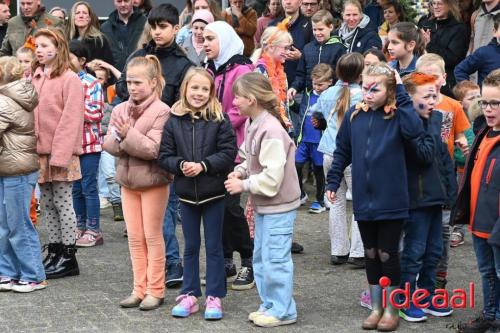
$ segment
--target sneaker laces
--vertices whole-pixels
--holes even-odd
[[[248,276],[250,272],[249,268],[247,267],[242,267],[238,273],[236,280],[244,281],[247,280]]]
[[[11,283],[12,281],[12,279],[3,277],[1,278],[0,279],[0,283],[3,284]]]
[[[208,296],[206,300],[206,309],[212,309],[221,310],[221,303],[220,298],[211,296]]]
[[[193,296],[189,294],[181,294],[183,295],[179,295],[176,299],[177,305],[182,307],[184,308],[188,308],[188,309],[192,308],[195,303],[196,305],[196,297]]]

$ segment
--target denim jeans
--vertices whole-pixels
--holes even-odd
[[[483,302],[484,306],[483,313],[486,318],[491,320],[493,319],[500,320],[500,257],[500,247],[493,246],[487,243],[487,239],[482,238],[472,235],[473,244],[477,262],[478,269],[482,280]]]
[[[106,180],[102,172],[101,171],[103,152],[101,154],[101,159],[98,174],[98,187],[99,197],[101,198],[105,198],[109,200],[110,194]]]
[[[108,189],[109,195],[109,202],[113,204],[121,203],[120,186],[116,183],[115,179],[116,171],[116,158],[112,155],[105,151],[102,151],[100,163],[99,168],[99,172],[106,181]]]
[[[200,235],[200,227],[201,221],[203,221],[205,241],[206,257],[206,296],[211,296],[220,298],[225,297],[227,291],[222,241],[222,235],[224,211],[224,199],[211,201],[201,205],[192,205],[181,202],[180,207],[182,219],[182,227],[185,241],[184,260],[184,269],[183,284],[181,294],[186,294],[190,293],[194,296],[199,297],[202,295],[200,286],[199,267],[199,255],[201,242]]]
[[[93,153],[80,155],[80,163],[82,178],[74,182],[72,191],[74,208],[77,220],[77,229],[82,230],[91,230],[96,232],[100,232],[100,204],[97,185],[97,175],[101,153]]]
[[[409,210],[410,217],[404,222],[404,246],[401,257],[401,285],[403,289],[406,282],[410,282],[410,295],[414,292],[417,283],[419,288],[425,289],[432,294],[434,293],[436,276],[437,265],[442,255],[443,250],[442,231],[442,207],[439,205]]]
[[[31,196],[38,179],[38,172],[34,172],[30,174],[18,176],[0,177],[0,277],[3,277],[31,282],[40,282],[46,279],[44,268],[42,264],[41,246],[38,234],[31,221],[30,216],[30,210]]]
[[[165,214],[163,226],[163,235],[165,243],[166,263],[167,265],[172,264],[176,264],[181,262],[181,258],[179,252],[179,244],[176,235],[176,226],[180,217],[179,214],[179,199],[175,192],[175,183],[171,183],[169,193],[169,198],[168,203],[167,210]]]
[[[294,210],[286,213],[270,214],[262,215],[255,212],[255,231],[253,260],[254,276],[258,292],[262,302],[259,310],[264,311],[269,315],[279,318],[281,320],[288,320],[297,318],[296,306],[293,296],[293,265],[291,253],[291,247],[296,211]]]

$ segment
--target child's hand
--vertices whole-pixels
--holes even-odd
[[[422,37],[426,46],[428,45],[431,39],[431,33],[430,29],[420,29]]]
[[[469,153],[469,146],[467,140],[465,136],[462,136],[462,137],[455,140],[455,143],[465,156],[466,155]]]
[[[226,189],[231,195],[238,194],[242,192],[243,192],[243,182],[241,179],[235,178],[231,178],[227,180],[224,182]]]
[[[241,172],[237,171],[233,171],[235,172],[231,172],[228,176],[228,179],[234,179],[232,178],[241,179],[242,177],[242,176]]]
[[[122,117],[116,117],[114,121],[114,126],[116,127],[118,135],[119,135],[122,140],[127,136],[128,131],[130,127],[130,124],[129,120]]]
[[[332,191],[327,191],[326,194],[329,201],[333,203],[334,201],[335,203],[336,197],[336,193]]]
[[[396,83],[397,84],[403,84],[402,80],[397,70],[395,69],[393,70],[394,72]]]
[[[203,171],[203,167],[200,163],[190,162],[184,162],[183,165],[182,170],[183,174],[187,177],[195,177]]]
[[[297,92],[294,88],[290,88],[287,93],[287,97],[289,101],[292,101],[294,98]]]
[[[285,52],[285,59],[288,60],[298,60],[301,58],[302,54],[300,50],[292,46],[290,50],[286,51]]]

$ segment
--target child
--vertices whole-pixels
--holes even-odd
[[[183,49],[179,47],[175,41],[175,36],[179,29],[179,14],[177,8],[171,4],[160,4],[152,9],[148,16],[148,22],[151,28],[151,32],[152,40],[142,48],[131,54],[127,61],[129,61],[136,57],[148,55],[155,55],[160,61],[165,82],[164,89],[161,96],[161,100],[171,107],[179,98],[179,88],[186,72],[192,65]],[[127,86],[125,78],[126,66],[119,81],[116,82],[116,89],[119,97],[123,100],[128,100],[128,95]]]
[[[204,32],[204,48],[207,55],[207,69],[214,75],[217,97],[221,103],[224,112],[228,114],[236,137],[237,146],[240,147],[243,141],[245,123],[247,117],[240,114],[238,108],[232,104],[234,98],[232,87],[235,80],[242,75],[253,71],[254,67],[250,60],[243,55],[243,42],[234,30],[227,22],[216,21],[206,26]],[[253,288],[255,284],[253,274],[252,257],[253,247],[250,237],[249,229],[243,209],[240,205],[240,194],[235,195],[226,195],[223,234],[223,241],[226,275],[229,280],[234,280],[232,287],[240,290]],[[233,259],[233,251],[239,252],[242,265],[241,269],[237,272]],[[239,161],[239,155],[234,160],[235,166]]]
[[[226,282],[222,242],[222,233],[224,214],[224,180],[237,153],[235,137],[228,116],[223,114],[221,106],[216,98],[214,80],[204,68],[192,68],[187,74],[181,86],[181,99],[172,108],[172,116],[167,123],[163,133],[159,159],[160,166],[175,175],[175,188],[180,201],[180,208],[183,221],[182,225],[185,241],[184,262],[185,268],[181,295],[176,298],[177,304],[171,312],[174,317],[187,317],[199,310],[197,298],[201,296],[199,269],[200,231],[200,224],[203,219],[207,257],[206,282],[206,301],[205,320],[222,320],[223,314],[221,299],[226,296]]]
[[[293,296],[293,264],[291,256],[291,247],[296,210],[300,205],[300,190],[294,164],[295,146],[285,129],[285,124],[281,121],[278,110],[279,106],[277,98],[268,79],[257,73],[248,73],[236,80],[233,89],[235,97],[234,102],[242,114],[251,118],[247,123],[245,141],[241,147],[243,161],[232,172],[225,183],[226,188],[231,194],[249,192],[255,211],[254,267],[256,284],[262,303],[257,311],[250,314],[248,319],[258,326],[271,327],[295,323],[297,319],[296,305]]]
[[[493,38],[489,44],[479,48],[463,60],[455,67],[454,72],[457,82],[465,80],[469,80],[469,76],[476,72],[478,73],[478,83],[480,87],[483,80],[487,74],[496,69],[500,68],[500,13],[495,14],[493,19],[494,25],[494,31]]]
[[[32,75],[32,65],[35,58],[35,54],[33,50],[33,49],[26,47],[20,47],[16,52],[16,57],[24,68],[24,72],[23,76],[27,79],[31,79]]]
[[[303,179],[302,170],[306,162],[312,164],[314,174],[316,181],[316,200],[311,205],[308,212],[317,214],[325,211],[324,196],[323,154],[317,150],[321,137],[321,131],[313,127],[312,121],[313,109],[318,99],[323,92],[331,86],[333,79],[333,71],[331,66],[327,64],[317,64],[314,68],[311,74],[313,90],[303,95],[300,111],[301,119],[301,123],[297,140],[298,145],[295,157],[296,166],[301,192],[301,204],[305,204],[308,198],[306,193],[303,188],[302,177]]]
[[[330,36],[334,29],[333,22],[333,17],[327,10],[319,10],[311,18],[315,40],[310,42],[304,46],[303,54],[299,62],[297,69],[297,74],[293,83],[288,91],[288,99],[292,101],[296,94],[304,91],[311,91],[312,87],[311,74],[313,68],[316,64],[323,63],[329,64],[334,69],[338,60],[346,51],[346,47],[338,36]],[[296,129],[296,135],[298,135],[298,129]]]
[[[386,57],[382,51],[378,49],[374,48],[372,48],[363,53],[363,57],[364,55],[364,63],[365,67],[372,65],[378,64],[382,62],[385,63],[386,61]]]
[[[425,53],[425,43],[420,32],[413,23],[407,22],[400,22],[390,29],[388,36],[388,44],[387,49],[389,54],[393,60],[389,63],[390,67],[396,69],[401,77],[403,77],[415,71],[416,64],[418,57]]]
[[[437,54],[427,53],[419,58],[416,65],[416,71],[426,74],[435,76],[439,79],[436,81],[437,87],[437,103],[434,108],[436,111],[440,111],[443,115],[443,119],[441,127],[441,135],[442,141],[448,145],[448,152],[453,160],[455,145],[459,147],[465,154],[468,149],[467,139],[465,135],[465,131],[470,128],[470,124],[459,102],[441,93],[440,89],[446,84],[446,79],[445,64],[443,58]],[[445,288],[449,256],[450,226],[449,228],[450,214],[450,210],[446,208],[443,212],[443,256],[438,266],[436,284],[436,288]]]
[[[382,309],[382,291],[378,281],[384,275],[392,281],[386,289],[388,296],[400,283],[400,272],[398,252],[403,222],[408,216],[409,201],[404,150],[404,143],[410,141],[415,144],[417,155],[428,155],[432,149],[421,138],[424,133],[422,123],[413,109],[411,100],[404,89],[398,74],[386,65],[369,66],[363,73],[363,83],[362,87],[364,102],[360,103],[346,113],[337,135],[336,148],[331,168],[328,174],[327,198],[334,203],[346,167],[352,163],[353,185],[353,211],[358,224],[366,255],[366,269],[370,290],[370,294],[373,311],[361,326],[365,329],[376,329],[385,331],[394,330],[398,327],[399,319],[398,310],[388,302],[387,308]],[[391,181],[398,178],[397,182]]]
[[[500,70],[498,69],[489,74],[483,81],[482,90],[481,108],[486,119],[486,124],[477,135],[466,163],[464,177],[452,216],[452,224],[469,224],[469,229],[472,233],[472,238],[478,266],[482,281],[483,293],[483,310],[480,317],[468,323],[459,324],[458,329],[462,332],[473,332],[497,331],[500,327],[500,318],[498,318],[499,290],[500,283],[498,274],[500,270],[498,258],[500,251],[499,195],[500,181],[500,165],[498,161],[500,157]]]
[[[79,156],[82,176],[82,179],[74,182],[72,195],[77,221],[76,246],[81,247],[91,247],[103,244],[103,236],[100,227],[100,205],[97,184],[97,176],[102,147],[101,121],[103,116],[104,101],[102,88],[98,80],[94,77],[86,72],[86,64],[89,54],[87,47],[81,40],[74,40],[69,43],[70,57],[71,61],[83,85],[84,91],[84,113],[83,136],[82,142],[83,154]]]
[[[59,29],[40,29],[35,34],[37,60],[33,64],[33,82],[39,97],[39,102],[35,110],[35,129],[37,133],[37,150],[40,160],[40,172],[38,181],[40,185],[41,194],[40,203],[44,218],[49,231],[49,239],[48,254],[44,261],[45,272],[48,279],[79,275],[79,267],[75,256],[76,250],[75,246],[76,220],[72,197],[72,187],[74,181],[81,179],[79,156],[82,152],[82,143],[84,116],[82,109],[84,105],[84,94],[82,85],[70,61],[68,45],[65,37]]]
[[[441,128],[442,114],[434,109],[437,99],[436,77],[429,75],[415,72],[405,76],[404,84],[413,101],[413,106],[424,123],[429,140],[433,142],[434,152],[428,161],[423,161],[417,158],[409,144],[406,148],[407,176],[409,189],[410,205],[409,217],[404,223],[404,245],[401,257],[401,287],[404,288],[406,282],[410,282],[410,296],[415,290],[417,286],[430,292],[430,297],[434,296],[437,265],[442,255],[442,208],[445,203],[449,205],[448,198],[455,198],[457,188],[453,165],[445,144],[441,140],[440,132]],[[410,307],[401,309],[400,316],[408,322],[418,322],[427,320],[426,313],[441,317],[450,315],[453,310],[448,307],[437,308],[433,303],[424,309],[416,308],[410,298]]]
[[[0,279],[0,291],[30,292],[46,288],[47,284],[42,260],[40,242],[37,232],[30,219],[30,214],[29,210],[32,192],[38,179],[38,157],[36,153],[36,142],[33,110],[37,104],[38,98],[35,88],[30,82],[22,79],[25,71],[23,66],[15,57],[1,57],[0,62],[0,113],[0,135],[2,139],[0,143]]]
[[[358,53],[350,53],[342,56],[337,63],[336,74],[339,80],[334,85],[322,93],[314,109],[313,122],[317,128],[323,131],[317,150],[323,154],[323,171],[326,178],[331,167],[337,133],[344,116],[348,110],[362,100],[361,85],[361,76],[364,66],[364,57]],[[329,219],[329,226],[331,245],[331,263],[335,265],[349,263],[359,267],[364,267],[364,252],[357,222],[353,219],[349,230],[346,216],[347,212],[346,194],[348,189],[352,191],[352,181],[351,168],[349,165],[344,172],[344,177],[336,194],[336,201],[330,204]]]
[[[145,57],[136,57],[128,63],[126,75],[130,98],[127,102],[119,104],[113,111],[104,144],[104,149],[118,158],[116,180],[122,187],[122,198],[134,279],[134,286],[132,294],[120,302],[120,306],[125,308],[138,307],[142,310],[152,310],[157,308],[163,303],[165,286],[165,247],[162,232],[162,224],[167,204],[169,176],[167,172],[160,168],[157,161],[163,127],[169,115],[170,108],[160,100],[164,82],[159,61],[155,56],[149,55]]]

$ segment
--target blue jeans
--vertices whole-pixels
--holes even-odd
[[[222,234],[224,214],[224,200],[220,199],[197,206],[181,202],[180,207],[182,219],[182,227],[185,241],[184,260],[184,271],[183,284],[181,294],[186,294],[190,293],[194,296],[199,297],[202,295],[200,284],[199,269],[199,255],[201,242],[200,235],[200,226],[202,218],[203,220],[206,254],[206,296],[220,297],[225,297],[226,293],[226,277],[225,273],[222,240]]]
[[[44,268],[42,264],[41,246],[38,234],[30,218],[30,212],[31,196],[38,179],[38,172],[34,172],[30,174],[19,176],[0,177],[0,277],[31,282],[40,282],[46,279]]]
[[[482,282],[483,300],[484,307],[483,311],[484,317],[491,320],[493,319],[500,320],[500,257],[500,247],[493,246],[487,243],[487,239],[482,238],[472,235],[474,249],[476,256],[477,263]]]
[[[255,231],[253,260],[254,276],[256,284],[262,303],[259,310],[283,320],[290,320],[297,317],[296,306],[293,296],[293,264],[291,254],[291,248],[296,210],[284,213],[262,215],[255,212]]]
[[[401,266],[401,285],[404,289],[405,282],[410,282],[410,295],[415,291],[418,275],[418,287],[426,290],[434,294],[437,266],[443,252],[442,227],[442,207],[438,205],[423,208],[413,209],[409,211],[409,217],[404,224],[404,247],[402,253],[400,262]]]
[[[176,237],[176,225],[178,221],[179,217],[179,199],[175,192],[175,183],[171,183],[169,191],[169,199],[166,213],[165,214],[163,226],[163,234],[165,245],[166,261],[167,265],[172,264],[176,264],[181,262],[179,251],[179,245],[178,241]]]
[[[97,174],[99,165],[99,161],[101,153],[84,154],[80,156],[80,166],[82,175],[81,179],[74,182],[72,191],[74,208],[77,220],[77,229],[82,230],[91,230],[96,232],[100,232],[100,204],[97,185]]]
[[[116,158],[112,155],[105,151],[102,151],[101,156],[99,168],[99,172],[106,181],[109,194],[109,202],[113,204],[121,203],[120,186],[116,183],[115,179],[116,171]]]

